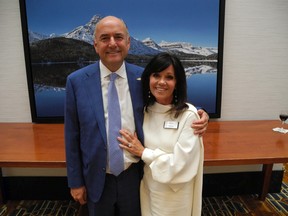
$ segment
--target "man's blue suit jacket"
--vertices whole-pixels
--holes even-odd
[[[65,109],[65,135],[66,157],[68,181],[69,188],[76,188],[82,186],[86,186],[89,199],[95,203],[99,200],[103,190],[105,180],[107,157],[107,139],[105,123],[101,84],[99,62],[97,62],[72,73],[67,77]],[[139,139],[143,142],[143,133],[142,129],[143,117],[143,104],[142,95],[141,76],[143,68],[130,64],[125,62],[128,81],[133,107],[136,130]]]

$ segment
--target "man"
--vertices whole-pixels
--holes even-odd
[[[117,17],[107,16],[98,22],[95,29],[94,47],[101,60],[75,72],[68,76],[66,88],[65,121],[65,138],[68,180],[68,184],[71,189],[71,194],[73,198],[83,204],[87,202],[89,215],[126,216],[140,215],[139,186],[142,172],[140,160],[123,150],[122,156],[124,159],[124,170],[119,175],[112,174],[111,167],[109,164],[111,158],[108,157],[108,150],[111,145],[108,140],[107,134],[109,134],[107,127],[109,118],[108,107],[108,89],[110,74],[116,73],[118,76],[115,82],[116,88],[118,92],[121,111],[121,127],[131,131],[135,131],[142,143],[144,139],[142,130],[143,116],[143,107],[141,83],[140,79],[143,68],[127,63],[124,60],[128,53],[130,46],[130,37],[125,23]],[[205,132],[208,122],[208,115],[201,109],[198,114],[203,117],[192,126],[199,135]]]

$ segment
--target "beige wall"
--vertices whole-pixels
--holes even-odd
[[[288,0],[226,0],[225,28],[224,37],[224,55],[222,97],[222,116],[220,120],[263,119],[278,119],[278,113],[281,108],[288,108],[288,61],[287,57],[288,45]],[[23,48],[19,6],[18,0],[0,0],[0,122],[30,122],[31,120]],[[11,170],[3,171],[12,175]]]
[[[226,0],[226,23],[224,37],[224,60],[223,79],[222,102],[222,120],[247,119],[278,119],[279,110],[282,108],[288,108],[288,63],[287,59],[288,41],[288,0]]]
[[[26,71],[25,67],[21,25],[19,4],[18,0],[0,0],[0,122],[30,122],[31,120],[29,101],[27,86]]]

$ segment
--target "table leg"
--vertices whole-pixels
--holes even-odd
[[[265,201],[265,199],[268,193],[270,185],[271,180],[271,176],[272,172],[273,164],[263,164],[262,172],[263,174],[263,178],[262,189],[259,195],[259,200],[264,201]]]

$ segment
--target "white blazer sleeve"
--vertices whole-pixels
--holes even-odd
[[[194,135],[193,130],[191,127],[192,121],[199,118],[195,108],[195,111],[191,111],[187,116],[183,126],[181,129],[180,135],[175,145],[172,153],[167,153],[159,149],[152,150],[146,148],[143,153],[142,156],[143,161],[150,167],[152,174],[154,180],[162,183],[173,184],[178,184],[185,183],[192,180],[197,174],[199,165],[202,159],[201,152],[203,149],[202,139],[198,135]]]

